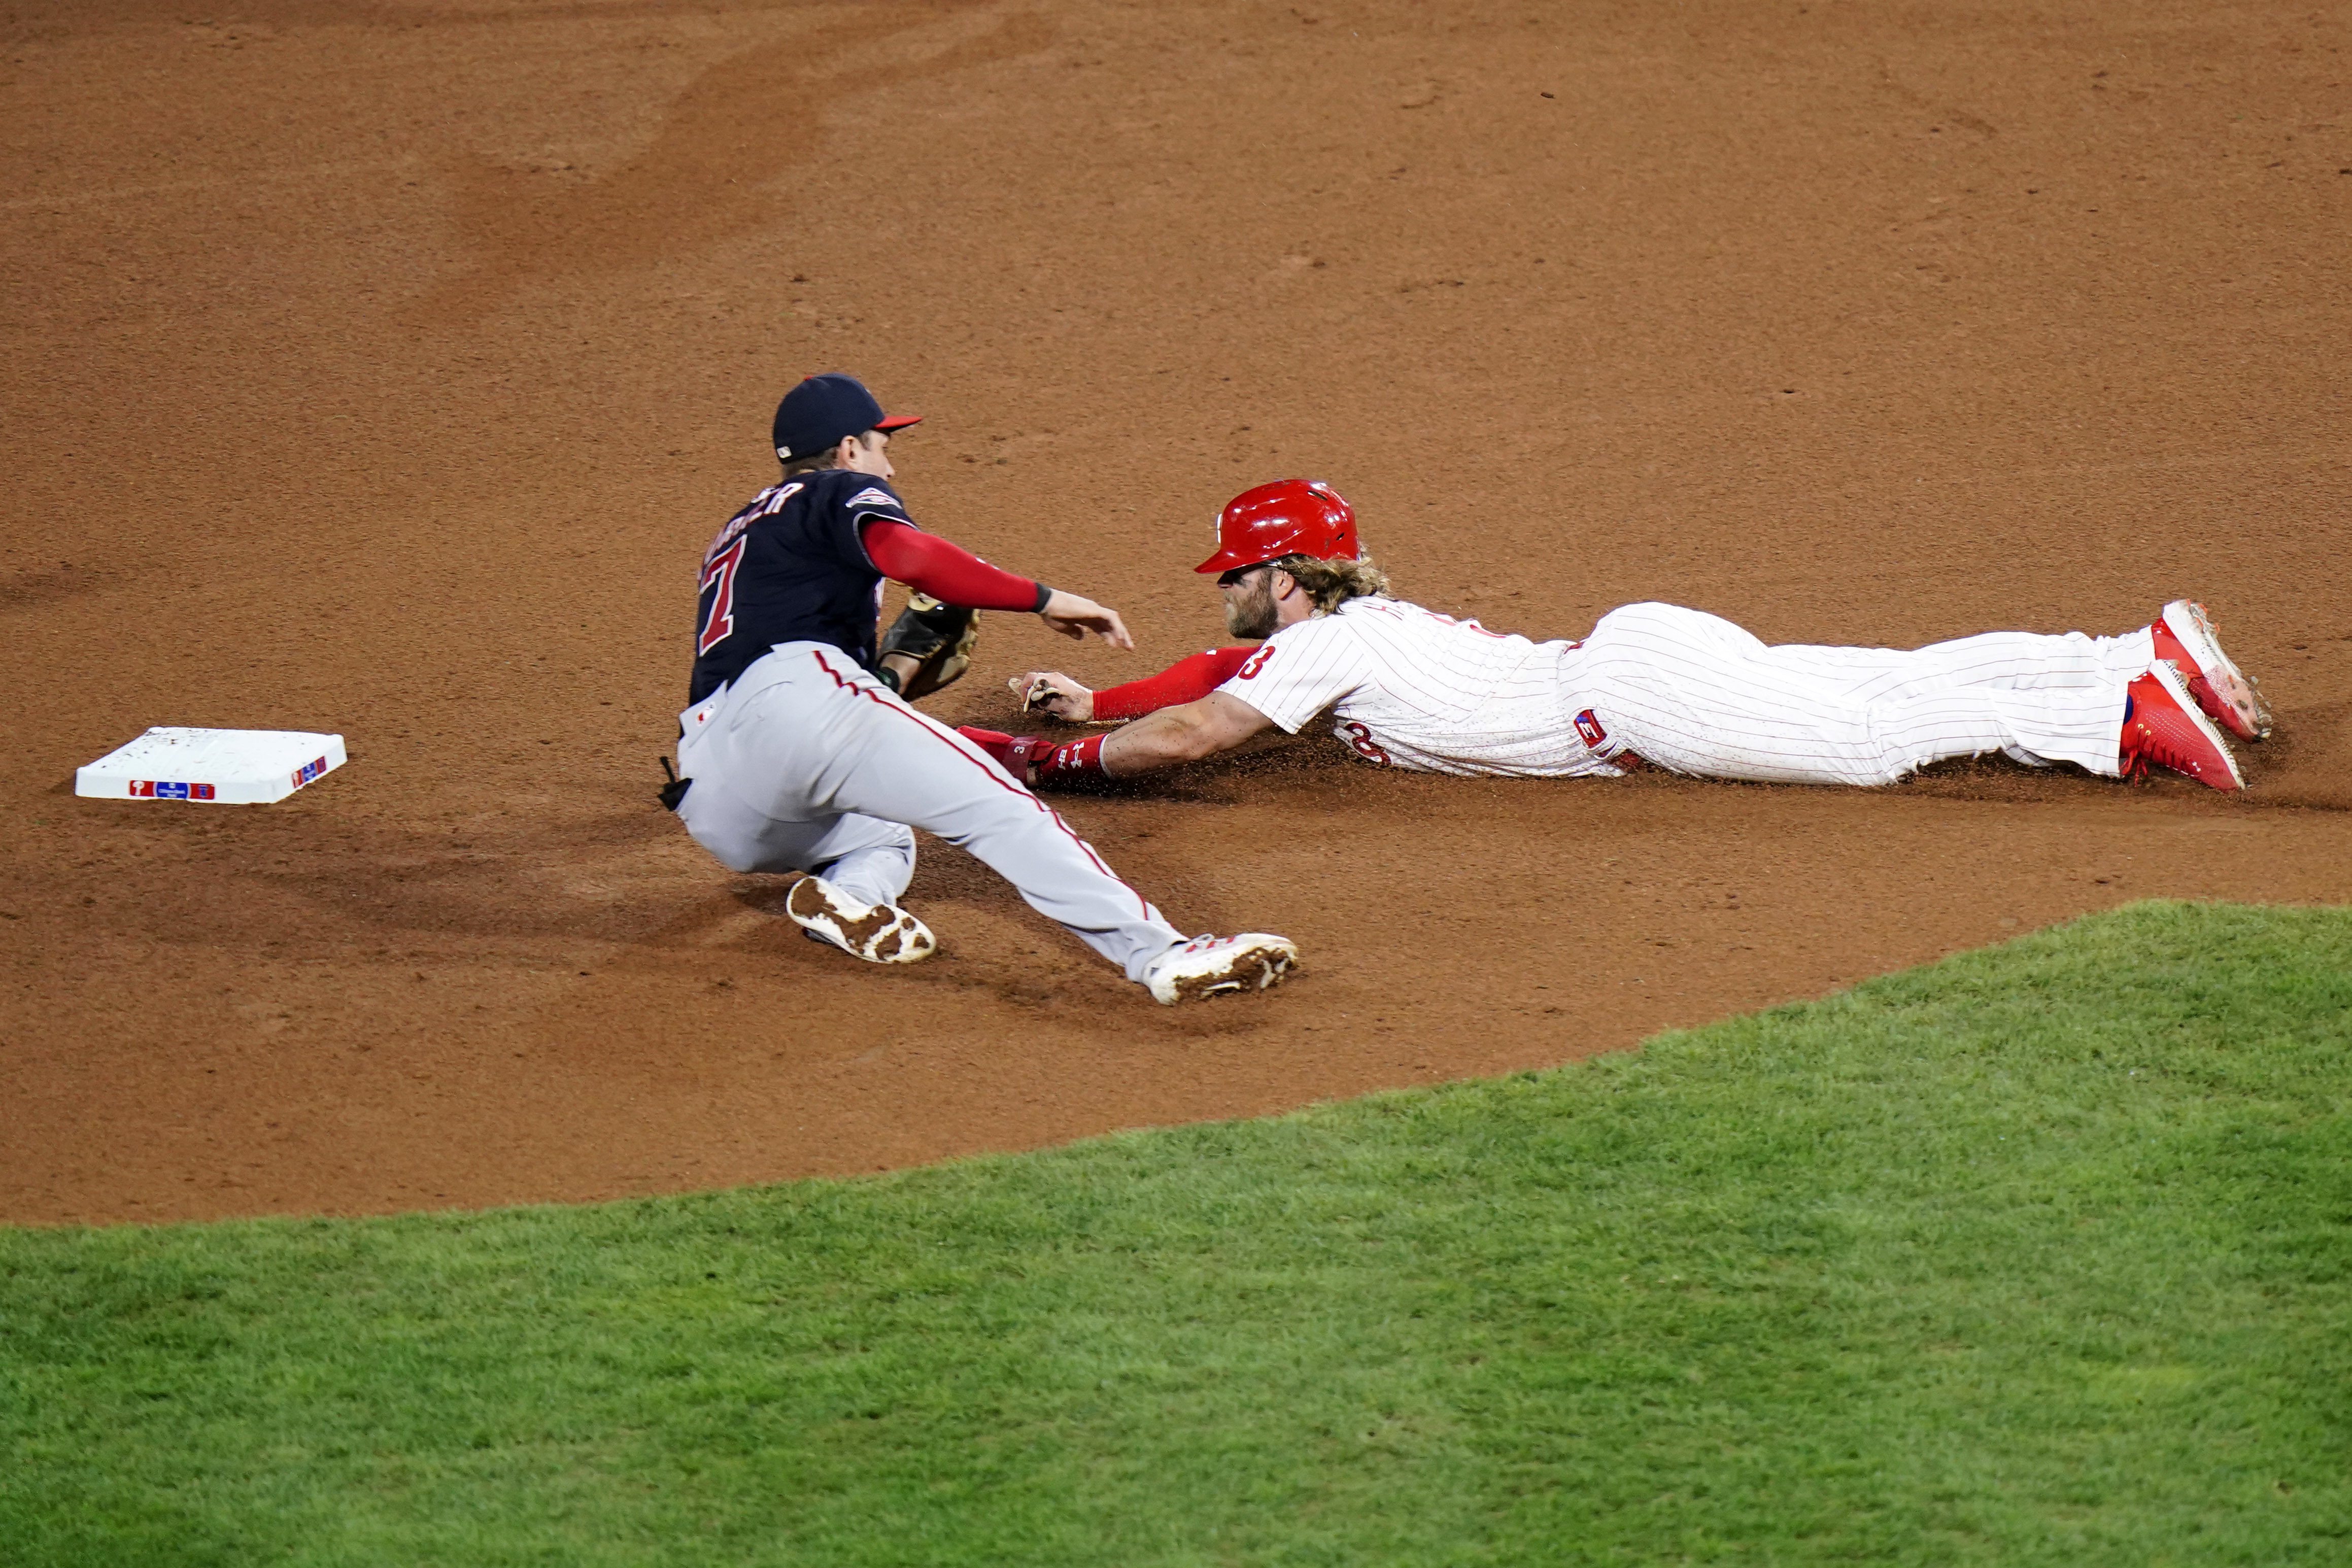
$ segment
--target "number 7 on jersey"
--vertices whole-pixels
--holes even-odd
[[[710,559],[704,568],[698,592],[710,595],[698,637],[698,655],[706,655],[732,633],[732,599],[735,577],[748,542],[748,536],[738,538],[731,545]]]

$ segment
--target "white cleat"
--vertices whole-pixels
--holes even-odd
[[[1281,983],[1299,962],[1297,945],[1283,937],[1263,933],[1245,933],[1232,937],[1199,936],[1162,955],[1149,967],[1143,979],[1154,999],[1167,1005],[1225,993],[1265,990]]]
[[[811,937],[835,946],[861,959],[877,963],[910,963],[929,956],[936,949],[936,941],[929,930],[913,914],[894,905],[865,905],[822,879],[811,874],[793,885],[787,897],[786,911]]]

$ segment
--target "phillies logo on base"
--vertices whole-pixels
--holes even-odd
[[[215,786],[208,783],[134,780],[129,782],[129,794],[131,797],[208,801],[215,798]]]
[[[295,771],[291,777],[293,787],[299,788],[321,775],[326,770],[326,759],[322,756]]]

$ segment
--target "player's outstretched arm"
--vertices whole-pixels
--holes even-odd
[[[1016,779],[1032,785],[1068,785],[1087,778],[1125,777],[1215,754],[1269,727],[1271,721],[1247,703],[1223,692],[1213,692],[1198,700],[1156,712],[1108,734],[1097,734],[1066,743],[1055,743],[1036,736],[1017,736],[971,726],[961,726],[958,732],[987,753]]]
[[[1120,728],[1105,738],[1101,756],[1102,771],[1113,777],[1125,777],[1204,758],[1230,749],[1271,726],[1271,720],[1246,702],[1219,690],[1193,701],[1163,709]]]
[[[1255,644],[1207,650],[1189,657],[1156,675],[1093,691],[1060,671],[1030,670],[1008,682],[1028,710],[1041,710],[1072,722],[1129,720],[1205,696],[1231,679],[1259,646]]]
[[[1088,599],[1003,572],[947,541],[888,517],[868,517],[861,526],[860,538],[869,560],[878,572],[948,605],[990,610],[1017,610],[1035,613],[1051,628],[1075,639],[1092,632],[1114,647],[1131,651],[1134,641],[1116,611]]]
[[[1116,611],[1084,597],[1060,590],[1052,590],[1045,605],[1036,612],[1047,626],[1076,640],[1092,632],[1114,647],[1132,651],[1134,641]]]

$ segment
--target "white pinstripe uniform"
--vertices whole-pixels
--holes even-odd
[[[1894,783],[1929,762],[2000,751],[2035,766],[2063,761],[2116,777],[2127,683],[2148,668],[2154,647],[2147,628],[2115,637],[1998,632],[1906,650],[1767,645],[1728,621],[1702,612],[1654,602],[1626,605],[1605,615],[1583,642],[1530,642],[1392,599],[1367,596],[1276,632],[1223,688],[1291,733],[1328,708],[1339,737],[1372,762],[1423,771],[1506,776],[1615,775],[1633,756],[1679,773],[1723,779],[1870,785]]]

